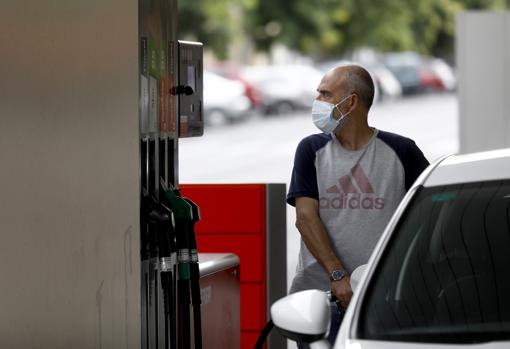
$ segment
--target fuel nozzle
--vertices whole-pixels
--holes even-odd
[[[326,294],[327,297],[330,302],[331,303],[335,303],[335,304],[337,307],[338,312],[343,314],[344,312],[345,314],[345,308],[342,307],[339,300],[338,299],[331,291],[327,291]]]
[[[191,200],[187,198],[183,198],[191,206],[192,215],[189,228],[189,241],[190,245],[191,263],[199,263],[197,245],[195,230],[195,225],[200,219],[200,214],[199,207]]]
[[[189,222],[188,231],[189,246],[191,259],[190,264],[191,292],[191,303],[193,307],[193,314],[195,334],[195,349],[202,349],[201,326],[201,309],[200,278],[199,261],[195,229],[195,223],[200,220],[200,216],[199,207],[194,202],[187,198],[184,198],[191,208],[192,214],[191,221]]]
[[[173,250],[175,250],[174,234],[174,217],[172,211],[163,205],[159,204],[150,211],[148,215],[149,219],[149,223],[152,227],[155,250],[159,258],[166,258],[170,257]]]
[[[173,190],[166,190],[161,198],[164,204],[171,209],[174,215],[175,223],[176,246],[177,252],[177,258],[179,274],[179,279],[189,279],[189,264],[191,260],[189,249],[190,244],[188,231],[190,223],[192,220],[192,209],[188,202],[178,195],[178,192]]]
[[[178,339],[178,347],[185,348],[190,348],[190,306],[191,302],[190,291],[191,277],[190,264],[191,260],[190,253],[190,244],[189,233],[192,220],[192,209],[189,203],[180,196],[178,190],[163,190],[163,195],[160,195],[160,199],[165,205],[171,209],[174,215],[175,223],[175,230],[177,257],[177,282],[178,316],[180,325]]]
[[[196,349],[201,349],[202,345],[201,330],[201,314],[200,307],[201,303],[199,282],[200,278],[198,254],[194,227],[196,222],[200,219],[199,207],[192,201],[181,196],[178,190],[167,190],[164,194],[164,201],[167,206],[171,208],[174,213],[175,219],[178,272],[178,286],[180,313],[180,318],[182,323],[186,324],[190,323],[189,305],[191,304],[193,308],[194,341]],[[183,326],[181,336],[183,346],[187,347],[189,343],[188,339],[190,335],[187,326]]]

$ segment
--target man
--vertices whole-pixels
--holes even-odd
[[[290,289],[290,293],[308,289],[331,290],[344,310],[348,306],[352,293],[349,274],[358,266],[366,263],[381,234],[403,196],[418,176],[429,164],[421,151],[412,140],[392,133],[381,131],[369,126],[367,118],[374,96],[374,84],[368,72],[360,66],[349,65],[333,69],[324,76],[317,89],[319,94],[313,104],[312,113],[313,122],[324,133],[308,136],[301,141],[296,151],[291,182],[287,198],[288,203],[296,207],[296,225],[301,235],[301,248],[296,274]],[[329,339],[333,344],[342,316],[337,311],[333,315]]]

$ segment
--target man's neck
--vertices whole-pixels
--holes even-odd
[[[343,147],[348,150],[355,151],[360,149],[367,145],[372,137],[374,132],[374,130],[367,125],[369,124],[365,123],[360,125],[352,123],[346,125],[339,131],[335,133],[336,137]]]

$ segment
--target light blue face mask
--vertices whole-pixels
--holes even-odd
[[[346,97],[336,104],[332,104],[324,101],[316,100],[313,102],[312,111],[312,119],[316,127],[320,129],[323,133],[328,134],[333,132],[342,127],[345,123],[344,121],[345,117],[349,115],[351,111],[345,114],[337,107],[353,95],[351,94]],[[341,117],[337,120],[333,117],[333,112],[336,107],[340,113]]]

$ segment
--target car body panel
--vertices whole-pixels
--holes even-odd
[[[407,209],[420,188],[424,186],[430,187],[473,182],[480,182],[506,179],[510,179],[510,149],[499,150],[462,155],[443,157],[427,168],[417,180],[408,192],[397,209],[382,235],[370,258],[364,274],[346,312],[334,346],[335,349],[360,349],[411,348],[423,349],[438,348],[448,348],[497,349],[510,347],[510,341],[506,340],[482,343],[466,344],[422,343],[358,339],[357,327],[360,321],[360,313],[363,300],[366,296],[369,281],[374,277],[375,269],[380,262],[393,234]]]
[[[378,341],[354,340],[349,340],[344,343],[340,343],[333,348],[338,349],[410,349],[408,348],[417,349],[436,349],[440,348],[447,349],[466,349],[467,346],[470,349],[501,349],[510,347],[510,341],[500,342],[492,342],[476,344],[471,344],[468,346],[464,345],[446,344],[415,343],[414,342],[404,343],[400,342]]]
[[[503,178],[510,178],[510,149],[496,150],[464,155],[459,155],[445,160],[427,179],[423,184],[427,187],[459,183],[466,183],[480,181],[486,181],[495,180]],[[480,161],[483,161],[483,166],[480,166]]]

